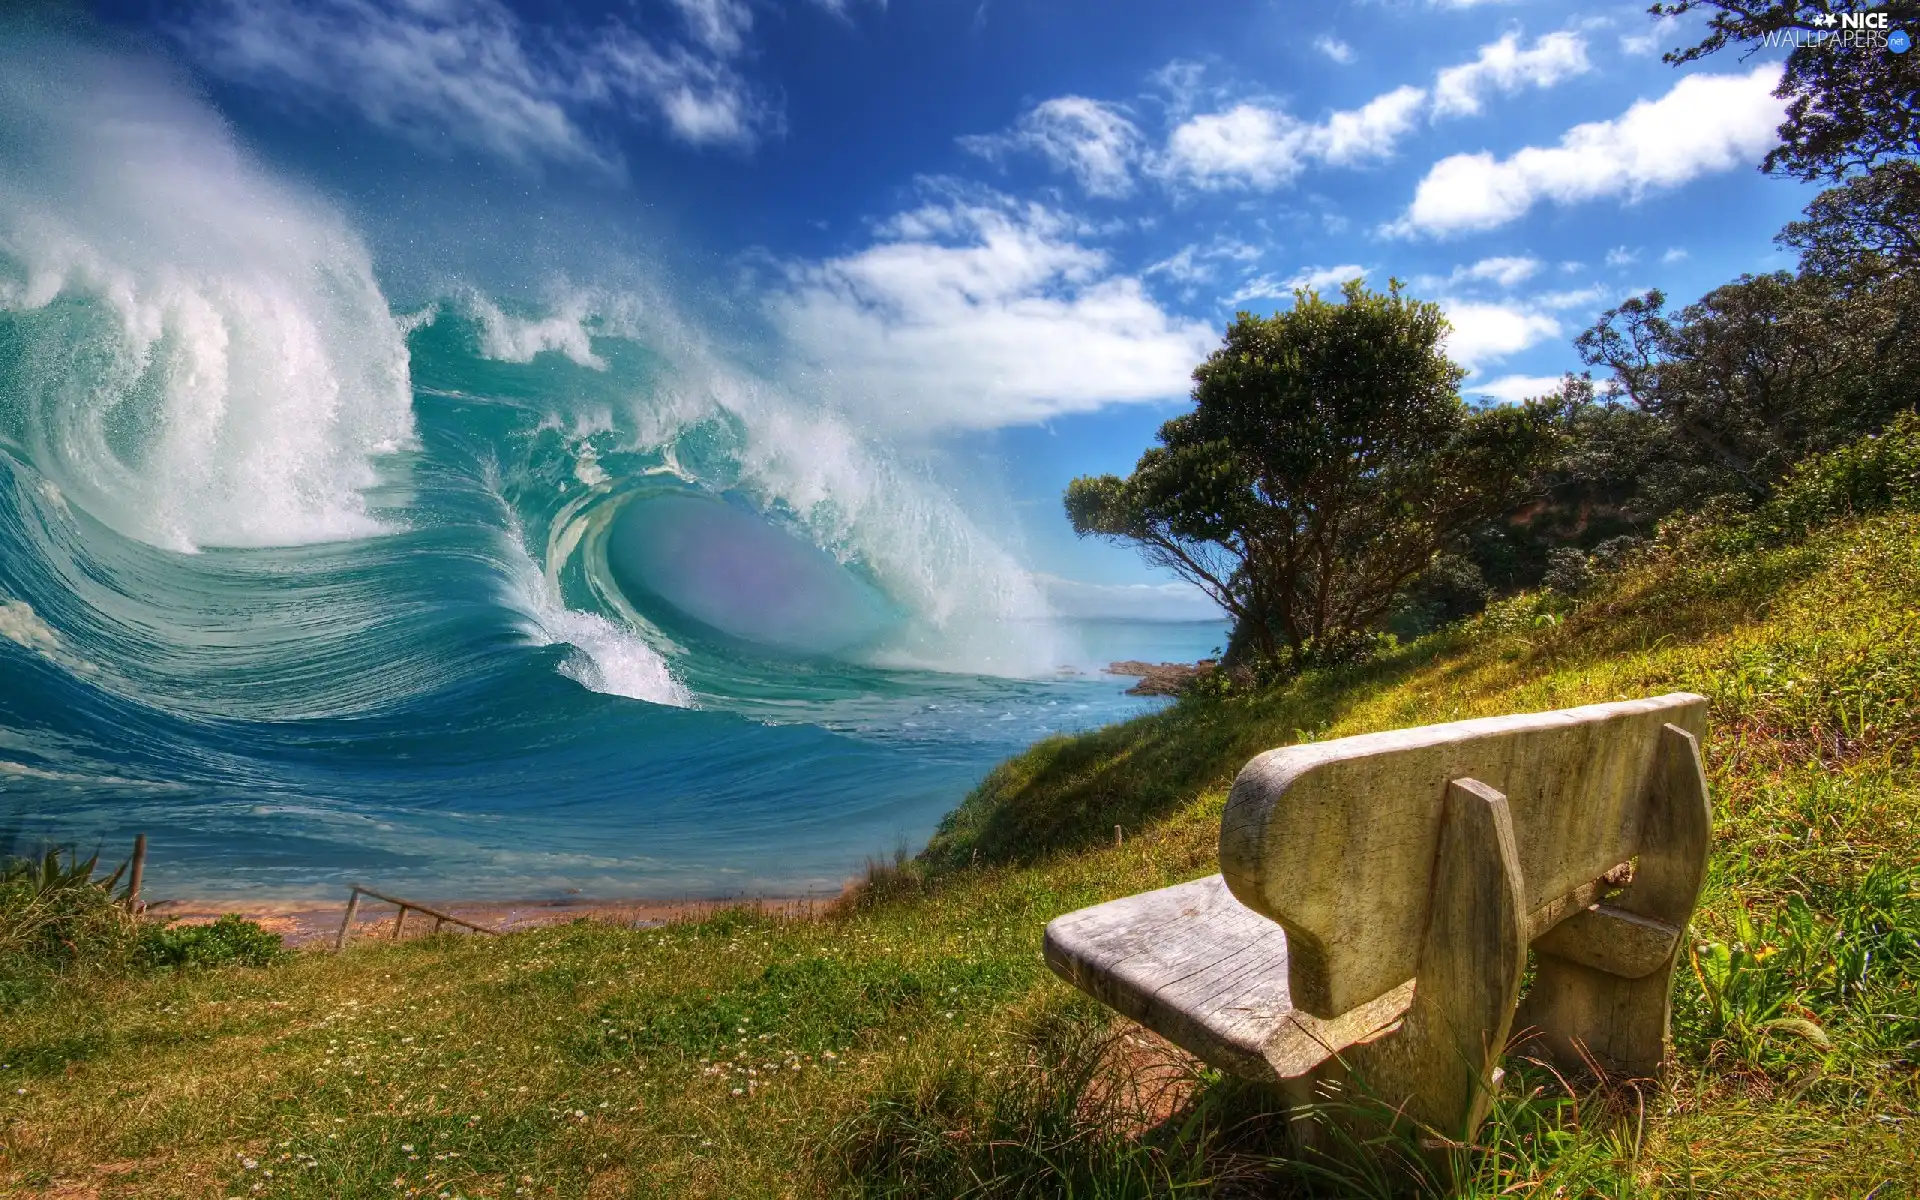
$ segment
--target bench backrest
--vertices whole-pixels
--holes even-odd
[[[1219,856],[1226,881],[1238,901],[1278,922],[1288,934],[1289,982],[1294,1005],[1330,1019],[1397,987],[1417,974],[1447,786],[1453,779],[1472,778],[1507,795],[1528,911],[1542,910],[1638,854],[1659,732],[1665,723],[1704,736],[1706,700],[1682,693],[1641,700],[1458,722],[1286,747],[1257,756],[1239,773],[1223,818]]]

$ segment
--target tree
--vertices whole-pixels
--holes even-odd
[[[1217,350],[1194,371],[1193,411],[1166,422],[1129,477],[1083,477],[1071,481],[1064,504],[1076,533],[1126,543],[1205,590],[1236,621],[1228,659],[1281,664],[1296,670],[1379,626],[1403,590],[1471,525],[1515,506],[1557,444],[1556,408],[1552,403],[1470,410],[1457,393],[1464,372],[1442,352],[1448,326],[1437,306],[1406,298],[1396,280],[1385,294],[1370,292],[1357,279],[1343,287],[1343,304],[1300,290],[1291,309],[1266,318],[1240,312]]]
[[[1657,289],[1608,311],[1574,343],[1586,364],[1609,369],[1608,397],[1623,397],[1661,422],[1692,460],[1696,501],[1710,494],[1733,492],[1764,501],[1795,462],[1878,429],[1920,395],[1920,354],[1903,334],[1910,316],[1905,280],[1870,281],[1811,272],[1744,276],[1671,315]]]
[[[1749,55],[1783,34],[1796,40],[1774,94],[1788,102],[1778,145],[1764,160],[1764,170],[1808,180],[1839,180],[1893,158],[1920,156],[1920,54],[1827,44],[1833,30],[1815,19],[1853,8],[1830,0],[1681,0],[1654,4],[1649,12],[1656,18],[1679,18],[1698,11],[1710,13],[1704,37],[1694,45],[1669,52],[1664,60],[1677,66],[1694,62],[1732,45],[1744,46]],[[1920,29],[1920,0],[1889,0],[1873,9],[1888,16],[1890,28]]]
[[[1920,162],[1894,159],[1819,194],[1805,209],[1805,219],[1788,224],[1776,239],[1780,244],[1802,251],[1801,269],[1833,277],[1856,276],[1879,279],[1920,269]]]

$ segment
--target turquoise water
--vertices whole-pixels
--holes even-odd
[[[929,622],[886,576],[739,477],[726,421],[702,421],[651,447],[623,427],[560,427],[538,398],[565,393],[565,370],[482,359],[473,321],[442,315],[409,337],[414,449],[378,457],[364,515],[384,532],[281,547],[155,546],[101,521],[13,437],[0,461],[0,583],[8,639],[0,642],[0,825],[16,846],[48,839],[121,847],[142,830],[154,841],[149,877],[156,892],[294,897],[334,893],[352,879],[433,895],[792,893],[836,888],[867,856],[917,844],[994,762],[1043,735],[1115,721],[1151,707],[1097,667],[1118,657],[1193,660],[1221,644],[1224,626],[954,616],[948,629]],[[82,297],[0,317],[11,419],[37,390],[18,365],[92,323],[94,302]],[[976,645],[991,645],[985,670],[964,668]]]
[[[170,84],[47,46],[0,61],[0,843],[14,851],[53,841],[122,853],[137,831],[150,834],[153,894],[295,898],[338,894],[349,880],[427,896],[790,894],[836,888],[870,856],[917,844],[993,763],[1044,735],[1124,718],[1152,707],[1096,668],[1113,659],[1193,660],[1223,642],[1222,624],[1079,623],[1053,619],[1028,571],[915,460],[739,366],[659,296],[556,284],[540,302],[509,306],[457,281],[403,305],[342,213],[246,159],[215,116]]]

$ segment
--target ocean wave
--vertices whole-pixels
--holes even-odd
[[[0,25],[0,851],[37,837],[92,844],[155,831],[154,884],[301,896],[375,871],[383,882],[513,895],[564,884],[660,894],[685,888],[831,886],[865,854],[920,837],[994,759],[1031,738],[1139,709],[1112,684],[1053,675],[1066,660],[1040,588],[999,540],[957,502],[932,458],[875,442],[824,393],[802,394],[747,366],[756,354],[691,321],[665,292],[555,281],[533,304],[454,281],[398,307],[382,292],[368,250],[340,206],[255,162],[210,107],[161,63]]]
[[[239,149],[218,117],[158,66],[15,31],[0,47],[0,300],[18,349],[0,369],[0,428],[67,497],[126,535],[183,552],[210,546],[286,545],[374,534],[383,526],[368,515],[364,492],[378,481],[372,460],[407,446],[413,437],[406,345],[374,278],[368,253],[342,216],[323,202],[269,176]]]

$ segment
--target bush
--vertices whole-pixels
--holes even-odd
[[[98,855],[81,862],[76,851],[53,848],[38,858],[16,858],[0,867],[0,962],[7,973],[33,967],[57,970],[83,962],[119,961],[133,944],[134,922],[113,892],[125,865],[104,879],[95,879]]]
[[[1733,536],[1729,550],[1782,543],[1835,519],[1920,506],[1920,415],[1910,410],[1897,417],[1883,431],[1800,463],[1775,495]]]
[[[279,937],[256,923],[230,913],[220,916],[213,924],[177,926],[146,925],[140,929],[138,944],[139,958],[142,965],[156,968],[238,966],[269,966],[286,954]]]
[[[1548,564],[1543,581],[1543,586],[1565,597],[1581,597],[1591,589],[1594,582],[1594,571],[1587,555],[1581,550],[1571,547],[1559,547],[1548,551]]]
[[[172,967],[265,966],[285,955],[278,937],[257,924],[229,913],[210,925],[169,927],[139,922],[127,909],[125,890],[118,887],[126,865],[97,878],[98,855],[82,861],[74,850],[55,848],[38,857],[12,859],[0,867],[0,1010],[17,1006],[72,977],[110,975]]]

